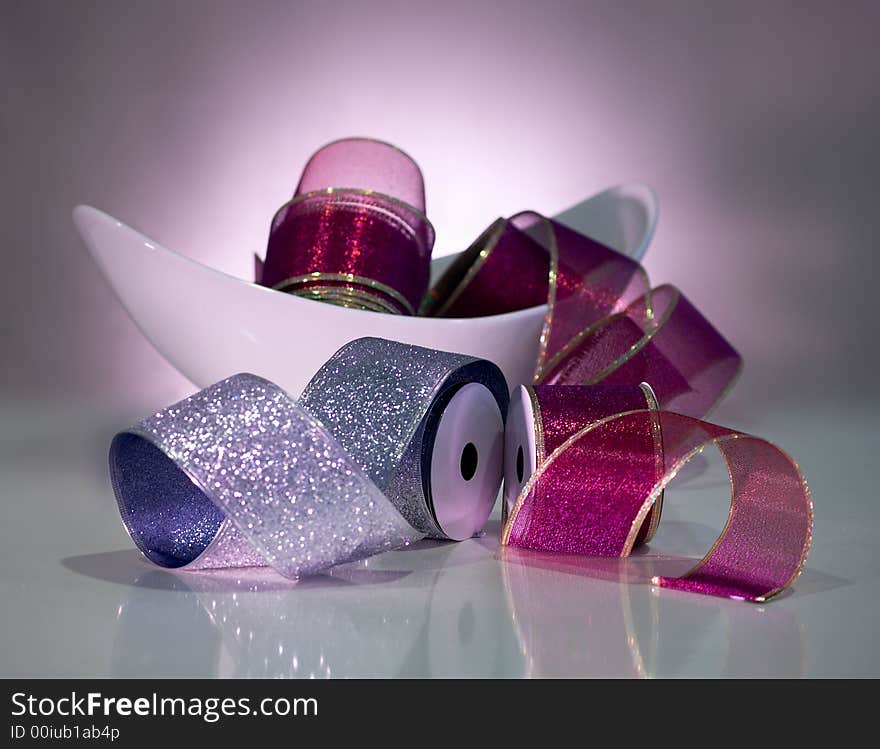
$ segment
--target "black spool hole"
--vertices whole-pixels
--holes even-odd
[[[473,443],[469,442],[463,448],[460,461],[460,472],[465,481],[471,480],[474,476],[476,472],[478,463],[478,452],[476,447]]]
[[[522,483],[524,475],[524,451],[522,446],[520,445],[517,452],[516,461],[516,469],[517,479],[519,483]]]

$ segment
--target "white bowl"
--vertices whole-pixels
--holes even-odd
[[[224,273],[168,249],[95,208],[79,205],[73,212],[74,221],[95,262],[138,327],[168,361],[200,388],[239,372],[250,372],[271,380],[297,397],[320,366],[343,345],[357,337],[374,336],[490,359],[502,369],[511,387],[532,379],[545,305],[500,315],[466,319],[452,319],[398,316],[340,307],[272,290]],[[559,221],[639,260],[643,256],[658,220],[655,193],[638,184],[609,189],[556,216]],[[432,261],[432,277],[436,277],[453,259],[454,255]]]

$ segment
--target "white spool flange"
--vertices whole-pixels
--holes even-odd
[[[495,503],[503,472],[503,456],[504,424],[497,401],[488,388],[478,383],[470,383],[461,387],[453,396],[441,416],[432,454],[430,483],[435,517],[443,532],[452,540],[464,540],[482,529]]]
[[[512,510],[515,502],[523,486],[537,469],[536,431],[532,401],[525,386],[520,386],[512,393],[505,436],[504,461],[504,485],[503,500],[506,504],[508,512]]]

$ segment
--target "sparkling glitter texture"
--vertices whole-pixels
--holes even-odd
[[[654,580],[659,586],[753,601],[764,601],[788,587],[803,567],[809,548],[812,530],[812,507],[809,491],[795,462],[769,442],[680,414],[641,409],[607,414],[598,420],[594,405],[603,401],[603,386],[595,387],[596,393],[577,393],[578,387],[535,389],[533,394],[542,415],[542,430],[553,449],[524,486],[504,527],[502,543],[534,549],[597,556],[628,556],[638,532],[664,487],[671,481],[684,463],[707,446],[716,445],[727,463],[731,480],[731,508],[728,523],[711,549],[696,567],[680,578],[659,577]],[[573,410],[588,405],[592,414],[566,413],[565,400]],[[620,392],[606,394],[608,406],[620,400]],[[586,420],[587,427],[577,429]]]
[[[536,421],[535,428],[540,432],[538,463],[542,462],[569,439],[591,424],[613,415],[634,410],[657,409],[652,390],[644,385],[604,385],[587,387],[556,385],[540,385],[530,389]],[[658,478],[662,465],[662,439],[658,421],[654,420],[652,431],[634,435],[630,458],[633,472],[648,471],[648,475]],[[659,522],[663,498],[661,493],[643,522],[635,539],[635,546],[651,540]]]
[[[160,412],[115,437],[110,450],[111,476],[121,515],[134,542],[150,560],[162,566],[192,569],[270,565],[286,577],[299,577],[407,544],[437,530],[423,486],[430,485],[421,466],[430,465],[430,430],[449,393],[466,382],[483,382],[499,395],[499,408],[506,409],[506,384],[496,366],[480,360],[372,339],[353,341],[332,358],[307,389],[308,399],[330,421],[330,428],[272,383],[250,374],[240,374],[216,384]],[[352,417],[333,415],[336,407],[360,414]],[[383,428],[380,439],[357,430]],[[372,398],[368,395],[371,385],[381,392]],[[354,382],[369,372],[371,376],[366,383]],[[339,443],[342,435],[353,453]]]
[[[378,338],[363,338],[345,346],[328,361],[305,388],[299,402],[330,430],[345,450],[415,528],[432,537],[446,538],[433,513],[430,486],[430,471],[433,442],[443,409],[457,389],[470,382],[482,383],[492,392],[504,418],[509,400],[507,385],[501,372],[494,364],[468,356],[427,349]]]

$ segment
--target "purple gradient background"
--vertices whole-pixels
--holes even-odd
[[[137,414],[174,400],[192,389],[145,341],[100,278],[74,231],[69,212],[77,202],[90,202],[173,248],[239,276],[250,276],[253,251],[263,252],[272,214],[292,193],[306,158],[326,140],[363,134],[395,142],[416,157],[426,174],[428,213],[437,227],[439,255],[460,249],[495,217],[527,208],[554,213],[613,183],[642,180],[658,190],[661,222],[646,264],[655,282],[673,281],[745,355],[745,375],[726,408],[758,415],[761,405],[855,399],[874,390],[878,362],[873,311],[878,264],[875,235],[880,118],[880,3],[558,2],[152,2],[3,2],[0,12],[3,286],[0,297],[3,355],[0,383],[6,400],[74,401]]]

